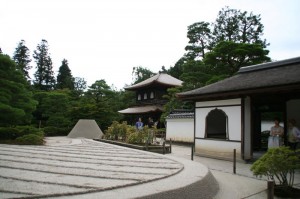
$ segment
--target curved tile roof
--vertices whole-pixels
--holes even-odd
[[[123,88],[126,90],[135,90],[139,88],[145,87],[152,84],[156,83],[172,87],[175,86],[181,86],[183,82],[182,81],[171,76],[167,74],[161,73],[160,73],[139,83]]]
[[[118,111],[119,113],[126,114],[140,114],[145,113],[154,112],[158,111],[161,112],[163,111],[163,107],[159,105],[150,105],[148,106],[132,107],[130,107],[126,109]]]
[[[280,90],[280,87],[288,87],[294,88],[298,90],[300,89],[300,57],[290,59],[281,61],[262,64],[246,67],[241,68],[237,74],[231,77],[215,83],[200,88],[185,92],[177,94],[177,97],[183,99],[196,99],[220,96],[224,96],[237,95],[249,93],[256,93],[263,92],[262,90],[266,91],[266,89]]]

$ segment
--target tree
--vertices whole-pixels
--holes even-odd
[[[281,185],[287,187],[292,187],[294,183],[295,171],[300,168],[300,162],[299,151],[295,152],[291,150],[287,147],[282,146],[282,147],[268,149],[268,151],[251,166],[251,170],[255,176],[266,176],[270,180],[274,180]]]
[[[42,40],[40,44],[37,45],[37,49],[34,52],[33,56],[35,60],[36,64],[36,68],[37,70],[34,75],[35,79],[34,84],[37,89],[45,90],[49,90],[53,89],[55,82],[54,74],[52,65],[52,61],[48,51],[49,51],[48,43],[46,40]]]
[[[238,71],[240,67],[252,65],[270,61],[270,58],[267,56],[269,52],[268,50],[264,50],[260,44],[237,43],[228,41],[222,41],[216,45],[216,47],[212,49],[212,51],[206,54],[206,58],[203,60],[205,64],[211,68],[211,73],[215,75],[225,75],[224,77],[233,75]]]
[[[213,37],[213,41],[215,45],[222,41],[230,41],[238,43],[259,44],[265,49],[268,45],[265,39],[264,41],[261,37],[263,34],[264,25],[261,23],[261,19],[260,15],[254,15],[251,11],[249,15],[247,11],[242,12],[241,10],[231,9],[229,7],[225,7],[220,11],[215,23],[214,22]]]
[[[183,66],[185,63],[187,59],[185,58],[187,57],[183,57],[181,58],[175,63],[174,67],[170,67],[169,71],[168,69],[168,74],[178,79],[180,79],[181,74],[182,76],[183,70]]]
[[[17,67],[13,60],[11,60],[9,56],[0,54],[0,126],[9,126],[21,124],[29,124],[31,120],[32,116],[32,112],[35,110],[37,103],[32,97],[32,93],[27,89],[27,82],[24,76],[20,70],[17,70]]]
[[[65,58],[62,62],[62,64],[59,69],[57,77],[57,82],[56,86],[58,89],[62,89],[67,88],[71,90],[75,89],[74,88],[74,79],[71,73],[71,71],[68,65],[68,62]]]
[[[111,89],[111,87],[106,84],[105,80],[98,80],[92,84],[82,97],[78,101],[77,99],[78,103],[72,103],[72,119],[95,119],[98,124],[104,129],[108,127],[114,120],[120,120],[120,114],[116,111],[120,110],[120,106],[123,106],[120,104],[121,98],[120,93],[115,91]]]
[[[112,92],[111,88],[107,85],[105,80],[101,79],[102,80],[98,80],[90,86],[87,92],[87,95],[91,97],[95,102],[95,103],[99,103],[101,101],[105,100],[109,97],[111,96]]]
[[[190,58],[191,59],[195,59],[199,57],[205,58],[205,53],[209,48],[211,44],[211,35],[210,24],[206,22],[198,22],[188,26],[188,29],[187,36],[189,40],[188,44],[185,48],[186,52],[187,50],[188,52],[186,56]]]
[[[174,66],[170,68],[168,72],[173,76],[179,78],[185,82],[185,85],[203,86],[217,81],[233,75],[238,71],[240,67],[245,66],[262,63],[270,61],[268,56],[269,51],[265,49],[267,45],[266,40],[262,39],[264,25],[262,25],[260,15],[255,15],[252,13],[244,12],[226,7],[220,11],[215,23],[199,22],[189,25],[187,35],[189,42],[185,49],[187,52]],[[204,63],[205,67],[197,67],[199,59]],[[185,68],[194,68],[191,70],[185,70]],[[191,66],[191,64],[195,64],[195,66]],[[199,81],[197,85],[195,81]],[[204,76],[201,78],[198,76]]]
[[[16,63],[18,68],[24,75],[27,79],[30,79],[29,74],[29,70],[33,67],[30,65],[30,61],[31,62],[29,49],[26,47],[25,42],[26,41],[22,40],[18,43],[17,49],[16,47],[13,57],[13,59]]]
[[[83,95],[84,92],[87,86],[87,83],[84,78],[79,77],[75,77],[74,80],[74,88],[73,92],[77,98]]]
[[[155,73],[154,73],[148,69],[146,68],[144,68],[140,66],[138,67],[133,67],[132,76],[133,74],[133,84],[136,84],[145,80],[155,75]]]
[[[67,127],[70,125],[71,121],[70,113],[71,109],[71,103],[70,98],[69,91],[61,90],[55,90],[51,91],[36,91],[34,94],[34,99],[38,101],[39,102],[36,110],[33,114],[36,120],[39,124],[44,124],[43,126],[63,127]]]
[[[183,66],[183,72],[180,77],[180,78],[183,82],[183,90],[185,90],[185,91],[201,87],[206,85],[206,83],[211,77],[211,75],[209,69],[202,61],[198,60],[187,60]]]

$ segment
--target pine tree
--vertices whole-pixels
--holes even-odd
[[[52,60],[48,51],[49,50],[48,43],[46,40],[42,40],[40,44],[37,45],[37,50],[35,50],[33,56],[35,60],[36,64],[36,68],[37,70],[34,75],[35,79],[34,84],[37,89],[44,90],[51,90],[54,88],[55,82],[54,74],[52,64]]]
[[[60,66],[59,71],[57,77],[57,82],[56,86],[58,89],[62,89],[67,88],[71,90],[75,89],[74,88],[74,78],[71,73],[71,71],[68,65],[68,62],[65,58],[62,62],[62,65]]]
[[[27,81],[23,74],[18,70],[16,65],[10,57],[6,55],[0,54],[0,126],[8,126],[22,124],[27,124],[31,122],[32,114],[36,107],[37,103],[32,97],[32,93],[28,89]]]
[[[29,70],[33,67],[29,65],[30,63],[31,62],[29,49],[25,46],[25,42],[26,41],[22,40],[18,43],[17,49],[16,47],[13,57],[13,60],[16,62],[17,66],[17,67],[24,75],[27,79],[30,79],[29,74]]]

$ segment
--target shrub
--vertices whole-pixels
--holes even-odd
[[[107,139],[110,139],[117,140],[121,138],[121,139],[125,141],[131,133],[135,131],[135,128],[131,126],[127,125],[127,122],[124,122],[120,123],[116,121],[113,121],[112,125],[105,131],[105,136],[103,136]]]
[[[147,138],[147,135],[142,131],[135,131],[135,132],[130,134],[128,137],[128,138],[127,142],[131,144],[141,144],[145,142]]]
[[[18,129],[9,127],[0,127],[0,140],[7,140],[16,139],[20,133],[20,131]]]
[[[34,134],[42,136],[44,136],[43,131],[44,130],[35,127],[29,126],[19,126],[15,127],[19,130],[18,138],[19,137],[30,134]]]
[[[40,136],[43,136],[43,131],[37,128],[30,126],[18,126],[16,127],[0,127],[0,139],[3,140],[13,140],[19,137],[30,134],[36,134]]]
[[[71,130],[70,128],[63,128],[57,127],[50,126],[46,127],[43,129],[45,133],[45,136],[67,136]]]
[[[25,135],[21,137],[18,137],[16,140],[17,144],[26,145],[43,145],[44,143],[43,136],[40,136],[36,134],[27,134],[29,135]]]
[[[251,168],[251,171],[257,176],[267,176],[269,180],[270,179],[273,180],[277,179],[280,185],[288,187],[292,187],[294,182],[294,178],[295,170],[300,168],[300,159],[296,152],[295,152],[291,150],[287,147],[279,147],[277,148],[271,148],[260,158],[256,161],[254,163]]]

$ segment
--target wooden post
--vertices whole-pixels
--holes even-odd
[[[233,154],[233,173],[236,174],[236,149],[234,149]]]
[[[172,139],[170,137],[170,153],[172,153]]]
[[[149,138],[148,140],[147,138],[146,143],[146,151],[148,151]]]
[[[191,150],[191,159],[193,162],[194,150],[194,145],[192,143]]]
[[[166,151],[165,146],[165,140],[163,143],[163,153],[164,155]]]
[[[269,180],[267,185],[268,187],[268,194],[267,198],[269,199],[273,199],[274,197],[274,181],[273,180]]]

